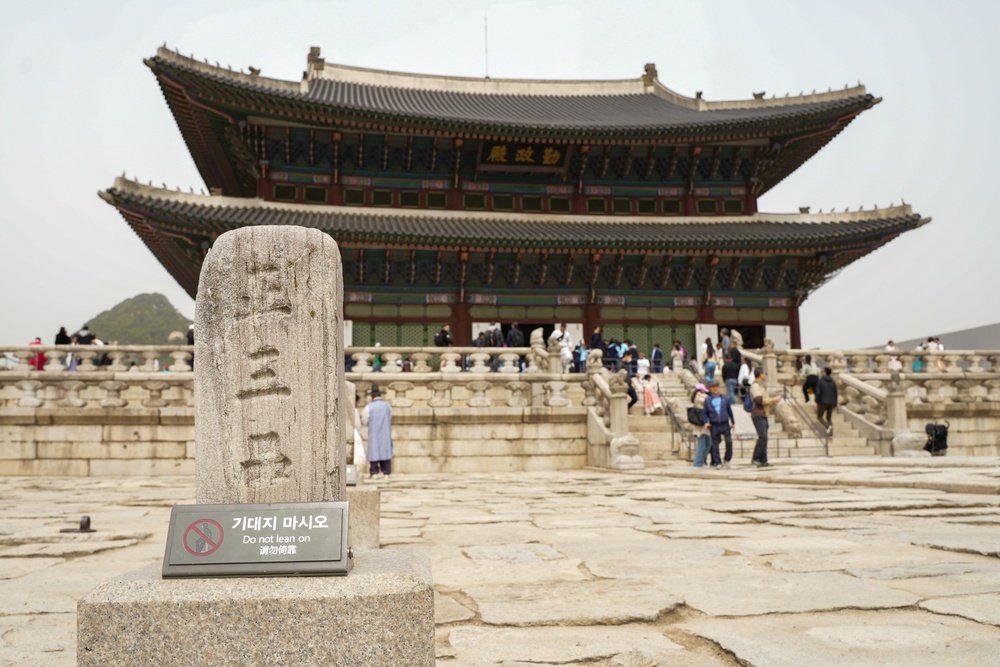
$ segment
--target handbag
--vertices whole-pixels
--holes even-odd
[[[704,424],[702,417],[702,412],[695,407],[692,406],[687,408],[687,418],[690,423],[697,426],[703,426]]]

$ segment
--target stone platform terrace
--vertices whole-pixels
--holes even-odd
[[[656,665],[986,665],[1000,662],[1000,459],[946,457],[939,459],[884,459],[786,460],[766,471],[741,464],[728,471],[695,470],[681,463],[659,463],[634,474],[586,470],[553,472],[402,475],[382,485],[382,547],[404,546],[427,554],[432,559],[436,598],[438,665],[520,667],[550,665],[645,667]],[[104,580],[161,559],[170,505],[194,501],[193,477],[123,478],[21,478],[0,478],[0,665],[75,665],[75,607],[78,598]],[[61,534],[84,514],[92,515],[95,534]]]

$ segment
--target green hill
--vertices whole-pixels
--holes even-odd
[[[90,329],[98,338],[107,343],[116,342],[120,344],[145,345],[166,345],[172,343],[184,343],[184,340],[170,340],[170,334],[176,332],[186,333],[191,322],[179,313],[166,297],[159,293],[137,295],[122,302],[110,309],[101,313],[89,321]]]

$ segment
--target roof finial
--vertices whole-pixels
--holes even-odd
[[[905,199],[902,199],[901,197],[901,205],[904,206],[906,205]]]
[[[754,99],[757,100],[762,100],[766,94],[766,91],[762,91],[758,92],[753,92],[752,94]]]
[[[658,74],[655,63],[648,63],[644,65],[644,73],[642,77],[643,86],[652,86],[654,82],[658,79]]]

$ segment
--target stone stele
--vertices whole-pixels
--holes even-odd
[[[319,231],[295,227],[255,227],[231,231],[218,238],[204,264],[196,306],[195,392],[197,500],[199,504],[339,501],[348,500],[345,485],[344,381],[342,363],[342,279],[340,254],[335,242]],[[429,667],[434,666],[434,593],[428,558],[403,549],[355,551],[352,572],[344,577],[161,579],[159,563],[106,582],[83,597],[77,605],[77,665],[345,665]],[[378,494],[352,493],[348,528],[357,518],[376,531],[352,533],[365,546],[378,546]]]
[[[195,325],[195,391],[196,499],[200,504],[329,501],[346,501],[342,306],[343,290],[341,259],[336,242],[318,230],[287,226],[258,226],[230,231],[217,239],[204,262],[197,295]]]

